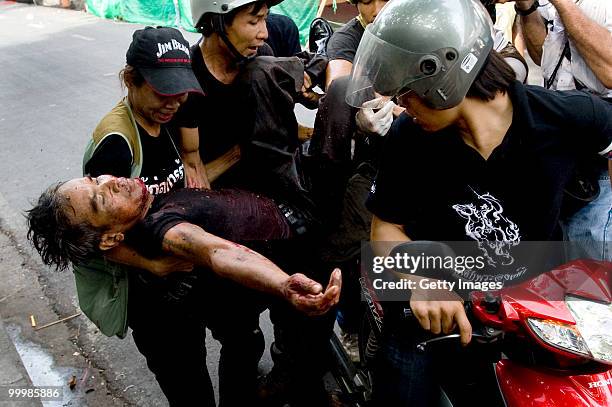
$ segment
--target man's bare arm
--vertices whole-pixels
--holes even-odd
[[[410,241],[411,240],[404,232],[402,225],[395,224],[385,221],[374,215],[372,220],[371,227],[370,239],[373,243],[373,247],[376,255],[387,256],[394,247],[400,242]]]
[[[173,227],[166,232],[163,242],[163,250],[169,253],[200,266],[208,268],[222,277],[230,279],[244,286],[284,298],[300,310],[308,314],[315,315],[325,313],[338,302],[341,288],[341,277],[339,269],[333,272],[328,285],[324,292],[321,285],[301,274],[288,275],[268,259],[258,253],[238,244],[226,240],[206,232],[198,226],[188,223],[182,223]]]
[[[337,59],[329,61],[326,70],[326,82],[325,80],[326,89],[328,88],[332,81],[340,77],[350,75],[352,68],[352,63],[346,60]]]
[[[547,30],[542,17],[536,10],[529,15],[520,17],[520,24],[524,40],[529,54],[532,59],[537,65],[541,65],[542,47],[547,34]],[[516,0],[516,7],[522,10],[528,10],[533,4],[535,0]]]
[[[188,128],[182,127],[180,130],[180,135],[181,157],[184,163],[187,185],[190,188],[210,188],[210,184],[205,167],[201,159],[199,151],[199,135],[198,128]]]
[[[612,34],[605,27],[588,17],[578,6],[573,0],[550,0],[555,7],[564,25],[568,35],[589,67],[606,88],[612,88]]]
[[[181,223],[168,230],[164,237],[163,244],[164,251],[192,262],[196,265],[212,269],[217,274],[224,278],[228,278],[248,287],[269,293],[278,295],[288,275],[265,257],[241,245],[226,240],[211,234],[199,227],[189,223]]]

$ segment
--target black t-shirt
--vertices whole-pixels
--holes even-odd
[[[140,135],[143,161],[140,177],[146,185],[149,191],[153,195],[170,191],[171,189],[184,186],[184,168],[179,153],[170,133],[169,127],[162,125],[159,137],[151,137],[145,129],[138,125],[138,131]],[[108,174],[120,177],[131,177],[132,154],[128,144],[123,137],[117,134],[111,134],[102,141],[85,167],[85,174],[96,177],[100,175]]]
[[[378,176],[368,199],[367,206],[379,218],[392,223],[404,225],[405,232],[413,240],[466,241],[536,241],[561,240],[558,225],[560,206],[564,188],[579,157],[606,151],[612,142],[612,107],[597,98],[582,92],[552,92],[539,87],[524,86],[516,82],[509,91],[514,110],[512,125],[501,143],[486,160],[464,142],[452,128],[435,133],[425,133],[404,114],[394,124],[388,138]]]
[[[310,213],[314,212],[312,203],[306,195],[298,148],[297,123],[293,110],[294,106],[293,95],[296,91],[296,75],[303,78],[303,65],[296,58],[283,61],[273,58],[262,58],[272,49],[268,46],[258,48],[258,58],[245,64],[232,84],[223,84],[214,77],[205,65],[198,43],[191,47],[193,69],[206,95],[190,94],[188,101],[182,106],[177,115],[175,124],[182,127],[198,127],[201,157],[205,163],[219,157],[237,143],[241,148],[241,160],[214,183],[216,187],[234,187],[262,193],[301,211]]]
[[[205,94],[190,93],[187,101],[180,109],[175,119],[175,123],[180,127],[199,128],[200,155],[203,161],[208,162],[217,158],[250,135],[254,121],[252,113],[254,110],[249,99],[249,88],[237,81],[231,84],[225,84],[219,81],[211,74],[203,60],[201,49],[198,43],[191,47],[192,68]]]
[[[173,124],[179,127],[199,128],[199,144],[200,154],[203,162],[209,162],[219,157],[237,144],[241,143],[250,136],[255,122],[253,102],[249,96],[250,90],[249,85],[237,80],[230,84],[226,84],[216,79],[210,72],[204,61],[199,42],[191,47],[192,68],[205,94],[190,93],[187,100],[178,111]],[[269,45],[265,44],[258,49],[258,56],[272,56],[273,52]]]
[[[199,226],[207,232],[231,241],[243,243],[258,241],[280,240],[289,238],[290,234],[289,226],[273,201],[249,192],[238,190],[213,190],[180,189],[156,196],[150,209],[144,219],[128,232],[126,242],[147,257],[154,257],[161,252],[163,239],[167,231],[178,224],[188,222]]]
[[[332,60],[341,59],[353,63],[358,46],[364,33],[364,29],[360,22],[355,18],[350,21],[334,33],[331,37],[327,45],[327,54],[330,61]]]

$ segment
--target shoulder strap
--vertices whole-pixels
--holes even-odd
[[[569,40],[566,40],[563,50],[557,63],[554,70],[549,78],[545,83],[545,85],[546,89],[550,89],[556,77],[559,68],[562,63],[563,60],[566,56],[571,62],[571,54],[569,44]]]
[[[170,132],[166,126],[162,125],[161,128],[160,132],[161,131],[165,130],[166,136],[168,137],[173,148],[179,158],[182,162],[182,156],[178,149],[174,140]],[[184,180],[184,187],[187,187],[187,178],[185,175]]]
[[[142,169],[143,155],[141,139],[136,121],[127,97],[124,97],[122,102],[125,106],[127,110],[131,125],[134,130],[133,134],[136,136],[133,142],[134,155],[132,168],[131,177],[139,177]]]

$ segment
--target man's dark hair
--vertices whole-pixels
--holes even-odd
[[[498,92],[507,93],[510,86],[516,79],[515,71],[512,68],[497,51],[491,50],[483,67],[468,91],[466,96],[486,101],[493,100]]]
[[[27,237],[38,252],[46,265],[53,266],[58,270],[65,270],[71,262],[76,265],[84,262],[99,251],[99,244],[103,231],[87,223],[73,224],[67,213],[69,202],[57,190],[65,183],[61,182],[51,186],[41,194],[36,205],[26,212],[28,229]]]

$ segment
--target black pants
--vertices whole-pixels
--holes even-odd
[[[140,274],[130,275],[128,303],[128,323],[131,328],[134,341],[141,354],[145,356],[148,368],[152,371],[171,406],[185,406],[197,399],[204,406],[215,406],[215,402],[212,384],[206,366],[205,327],[203,315],[184,303],[173,301],[164,295],[161,282],[152,282],[150,278],[145,280]]]
[[[385,316],[385,326],[373,370],[373,406],[426,407],[437,405],[440,399],[440,388],[444,389],[454,406],[504,406],[500,397],[493,369],[493,362],[499,358],[499,350],[489,347],[480,347],[472,343],[464,349],[457,340],[443,341],[430,347],[426,353],[419,353],[416,348],[417,344],[435,336],[422,329],[416,320],[390,321]]]
[[[258,362],[264,350],[263,334],[259,329],[259,314],[265,301],[258,293],[216,276],[212,272],[204,270],[194,270],[190,276],[180,275],[173,279],[162,281],[137,275],[130,276],[130,282],[128,307],[129,325],[133,330],[132,334],[139,351],[145,356],[149,369],[153,372],[171,406],[215,406],[214,394],[206,363],[205,328],[209,327],[222,346],[219,364],[219,384],[220,406],[239,406],[252,404],[255,390]],[[182,283],[191,286],[181,288]]]
[[[362,313],[361,300],[361,291],[359,281],[361,274],[361,245],[368,241],[370,235],[372,215],[365,206],[365,203],[375,175],[375,169],[367,163],[362,163],[357,172],[348,181],[341,208],[337,226],[329,235],[324,244],[321,258],[328,267],[340,267],[343,273],[343,287],[338,308],[338,323],[344,332],[357,333],[361,324]]]
[[[275,366],[286,372],[292,381],[302,383],[306,389],[312,384],[321,380],[325,372],[329,369],[330,353],[329,341],[332,334],[335,317],[335,310],[331,310],[322,316],[310,317],[299,311],[286,301],[275,298],[270,304],[270,318],[274,326],[274,334],[275,346],[280,353],[273,356]],[[300,273],[304,274],[320,283],[325,290],[332,270],[320,261],[321,242],[316,234],[299,237],[284,243],[283,247],[277,247],[268,255],[271,259],[289,274]],[[301,397],[309,396],[303,393]]]
[[[130,275],[128,310],[129,323],[136,344],[172,406],[192,405],[195,399],[200,406],[215,406],[212,385],[206,368],[205,327],[209,328],[222,345],[219,366],[219,382],[220,406],[241,406],[254,404],[258,362],[264,350],[263,334],[259,329],[259,314],[270,305],[276,333],[284,353],[282,358],[291,374],[298,378],[320,378],[326,369],[328,343],[333,325],[333,312],[319,318],[311,318],[296,310],[285,300],[271,297],[216,276],[211,270],[197,269],[190,273],[175,273],[164,279],[154,277],[148,273]],[[326,285],[331,270],[321,270],[308,237],[266,242],[251,242],[249,246],[273,260],[288,273],[302,272]],[[279,236],[285,236],[286,224],[278,225]]]
[[[258,371],[258,363],[264,351],[265,345],[264,337],[259,325],[260,314],[271,300],[267,295],[247,288],[209,273],[205,283],[203,293],[206,297],[207,309],[206,322],[214,338],[221,343],[219,366],[219,403],[220,407],[254,405]]]
[[[343,287],[339,307],[341,327],[346,332],[357,332],[361,317],[359,276],[360,278],[360,254],[362,242],[369,240],[372,215],[364,205],[373,182],[384,138],[377,136],[369,137],[356,131],[355,116],[357,110],[346,103],[345,98],[350,77],[341,77],[333,81],[328,88],[325,96],[321,101],[315,122],[314,132],[309,151],[313,169],[313,188],[317,201],[326,206],[327,235],[321,257],[328,268],[339,267],[343,270]]]

